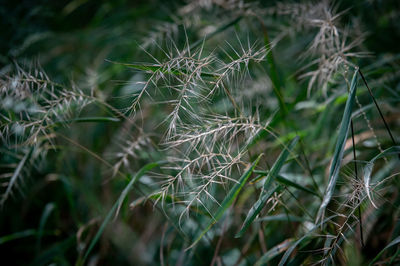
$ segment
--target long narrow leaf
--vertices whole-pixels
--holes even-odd
[[[36,255],[38,255],[32,263],[29,263],[29,265],[34,266],[50,265],[56,261],[57,261],[57,264],[66,265],[70,264],[68,263],[64,263],[66,264],[61,263],[60,258],[61,258],[66,254],[67,250],[71,250],[75,245],[76,247],[76,237],[77,236],[73,235],[63,240],[63,241],[52,244],[49,248],[39,254]]]
[[[388,155],[395,154],[399,154],[400,152],[400,146],[394,146],[387,149],[380,153],[372,159],[365,165],[364,170],[364,184],[367,195],[372,204],[376,209],[377,207],[373,202],[371,196],[370,190],[370,186],[371,176],[375,161],[380,158]]]
[[[259,198],[253,206],[249,211],[243,224],[240,231],[236,235],[235,237],[241,237],[260,212],[271,195],[278,190],[278,187],[271,188],[271,184],[279,173],[287,158],[291,150],[295,145],[300,138],[296,136],[291,142],[286,149],[283,150],[269,172],[266,178],[265,182],[263,186],[265,190],[261,193]]]
[[[279,173],[285,162],[291,151],[297,143],[300,137],[296,136],[287,147],[281,153],[269,172],[266,178],[264,185],[263,184],[264,189],[267,189],[272,183]]]
[[[323,224],[337,216],[338,215],[333,215],[320,222],[320,223],[315,225],[303,236],[292,244],[291,246],[285,253],[281,259],[280,263],[279,261],[279,266],[287,265],[286,264],[286,262],[290,255],[299,244],[308,237]]]
[[[41,238],[42,238],[45,226],[46,223],[51,213],[55,208],[55,204],[51,202],[51,203],[46,204],[45,208],[41,217],[40,220],[38,232],[37,243],[36,248],[37,252],[39,252],[41,244]]]
[[[266,264],[269,261],[281,253],[288,249],[288,248],[293,241],[293,239],[286,239],[286,240],[279,244],[275,246],[269,250],[257,261],[255,265],[258,266]]]
[[[160,162],[156,162],[154,163],[150,163],[146,165],[137,172],[136,174],[130,181],[123,191],[118,199],[115,203],[112,208],[108,213],[95,236],[92,240],[85,254],[83,260],[78,264],[83,265],[85,261],[97,242],[105,229],[107,225],[111,220],[111,219],[114,214],[114,213],[118,213],[118,211],[128,193],[132,188],[135,183],[148,171],[160,165],[162,163]]]
[[[286,222],[284,221],[299,222],[309,222],[309,219],[306,219],[302,217],[292,215],[284,214],[276,214],[278,215],[274,215],[262,217],[257,219],[256,221],[259,222],[279,221]]]
[[[253,205],[248,214],[240,230],[235,236],[237,238],[241,237],[260,212],[269,198],[276,192],[282,188],[280,186],[276,186],[267,190],[267,192],[263,193],[257,202]]]
[[[400,242],[400,236],[399,236],[392,241],[378,253],[378,255],[373,259],[369,265],[373,265],[383,254],[386,250],[393,246],[398,245]]]
[[[13,240],[27,237],[36,235],[37,233],[37,231],[33,229],[28,229],[20,232],[12,233],[12,234],[0,237],[0,245]]]
[[[290,180],[280,175],[279,174],[276,178],[277,181],[287,186],[290,186],[306,192],[312,194],[316,196],[320,196],[316,192]]]
[[[60,123],[63,124],[73,123],[77,123],[96,122],[119,122],[120,120],[120,119],[113,117],[80,117],[69,120],[59,121],[54,124]]]
[[[355,100],[357,80],[357,75],[358,71],[355,71],[351,82],[350,89],[350,94],[346,102],[345,108],[341,124],[339,131],[338,138],[335,149],[332,162],[329,173],[329,182],[325,192],[323,200],[317,214],[317,221],[322,220],[326,209],[332,197],[333,193],[340,170],[340,168],[344,152],[344,149],[350,125],[353,104]]]

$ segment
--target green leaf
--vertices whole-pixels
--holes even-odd
[[[113,117],[79,117],[68,121],[70,122],[80,123],[87,122],[119,122],[120,120],[120,119]]]
[[[380,153],[372,159],[365,165],[364,170],[364,184],[367,195],[372,204],[376,209],[377,207],[373,202],[371,197],[370,188],[370,184],[372,171],[376,160],[385,156],[395,154],[399,154],[400,152],[400,146],[393,146],[389,148]]]
[[[249,212],[240,230],[235,236],[235,238],[237,238],[241,237],[260,212],[269,198],[276,192],[282,188],[279,186],[277,186],[273,188],[269,188],[267,192],[261,194],[261,196],[257,201],[252,207]]]
[[[90,253],[99,239],[105,229],[107,225],[110,221],[115,212],[117,214],[124,200],[128,193],[132,188],[135,183],[148,171],[158,166],[164,162],[156,162],[154,163],[149,163],[139,170],[133,178],[131,178],[129,182],[123,191],[120,196],[111,209],[104,220],[95,236],[92,240],[86,252],[82,261],[78,262],[79,265],[83,265],[87,258]]]
[[[146,165],[138,171],[134,178],[132,178],[121,194],[117,202],[118,202],[118,206],[116,212],[116,216],[118,216],[118,214],[124,200],[128,193],[132,188],[135,183],[148,171],[160,165],[159,161],[154,163],[150,163]]]
[[[333,193],[340,170],[340,168],[344,152],[344,149],[351,121],[352,107],[355,100],[357,80],[358,71],[355,71],[351,82],[350,89],[350,94],[346,102],[345,108],[340,128],[332,162],[329,173],[329,182],[325,192],[323,200],[317,214],[317,221],[323,218],[325,210],[329,203],[332,197]]]
[[[14,233],[4,236],[0,237],[0,245],[5,243],[16,239],[23,238],[36,235],[37,234],[36,230],[32,229],[28,229],[23,231]]]
[[[297,143],[300,137],[296,136],[291,142],[281,153],[272,167],[270,171],[269,171],[264,184],[263,186],[265,190],[266,189],[270,186],[279,173],[291,151]]]
[[[373,259],[369,265],[373,265],[383,254],[385,251],[391,247],[396,245],[400,243],[400,236],[399,236],[392,241],[385,247],[381,250],[377,256]]]
[[[255,264],[255,266],[258,266],[266,264],[269,261],[281,253],[286,250],[293,241],[293,239],[286,239],[286,240],[279,244],[275,246],[266,252]]]
[[[230,190],[218,209],[215,215],[214,214],[214,219],[210,221],[206,227],[198,236],[192,244],[186,249],[189,249],[195,246],[200,240],[223,215],[228,208],[230,207],[237,196],[254,170],[260,159],[263,154],[260,154],[257,158],[249,168],[241,177],[235,185]]]
[[[113,117],[77,117],[79,118],[75,118],[68,120],[63,120],[52,123],[52,126],[62,125],[65,124],[80,123],[99,122],[119,122],[120,120],[120,119]]]
[[[292,222],[302,222],[309,221],[309,220],[298,216],[283,214],[276,214],[278,215],[274,215],[262,217],[257,219],[256,222],[260,222],[277,221],[281,221],[286,222],[289,220]]]
[[[76,237],[77,236],[73,235],[60,242],[53,243],[49,248],[39,254],[38,255],[32,263],[30,263],[31,266],[35,266],[50,265],[56,261],[58,266],[59,265],[71,265],[68,263],[61,263],[60,260],[61,259],[68,254],[67,250],[70,250],[74,248],[72,247],[76,247]]]
[[[268,173],[264,185],[263,185],[265,191],[261,193],[259,198],[249,211],[240,231],[236,235],[235,237],[241,237],[260,212],[271,195],[275,192],[280,188],[279,186],[271,188],[271,185],[274,180],[284,164],[291,150],[295,145],[299,139],[297,135],[291,142],[281,153],[274,164],[271,169]]]
[[[292,181],[280,175],[279,174],[276,178],[277,181],[287,186],[290,186],[306,192],[314,195],[319,197],[318,193],[317,193],[314,191]]]
[[[51,202],[51,203],[46,204],[46,205],[40,220],[38,232],[37,243],[36,248],[37,252],[39,252],[41,244],[41,239],[43,235],[44,228],[49,216],[50,216],[51,212],[55,209],[55,204]]]
[[[281,259],[279,263],[279,266],[282,266],[286,264],[286,262],[290,255],[299,244],[308,237],[323,224],[337,216],[338,215],[333,215],[320,222],[320,223],[315,225],[303,236],[292,244],[288,250],[285,253]]]

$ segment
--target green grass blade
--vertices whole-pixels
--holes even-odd
[[[55,122],[51,125],[69,124],[76,123],[83,123],[98,122],[102,123],[103,122],[119,122],[120,120],[120,119],[113,117],[77,117],[79,118],[75,118],[68,120],[64,120]]]
[[[289,221],[294,222],[304,222],[308,221],[309,223],[309,219],[306,219],[302,217],[292,215],[284,214],[276,214],[278,215],[274,215],[262,217],[257,219],[256,222],[261,222],[278,221],[285,222]]]
[[[355,100],[357,80],[358,71],[355,71],[351,82],[350,89],[350,94],[346,102],[345,108],[341,124],[339,131],[338,138],[335,149],[332,162],[329,173],[329,182],[325,192],[323,200],[317,214],[317,221],[322,220],[326,209],[332,197],[333,193],[339,173],[342,159],[343,157],[345,144],[347,139],[348,132],[350,127],[351,117],[353,104]]]
[[[41,217],[39,224],[38,235],[37,239],[37,243],[36,247],[37,253],[40,251],[41,243],[41,238],[42,238],[45,225],[50,215],[55,208],[55,204],[51,202],[51,203],[46,204],[45,208]]]
[[[163,162],[157,162],[153,163],[149,163],[139,170],[133,178],[131,178],[128,184],[123,191],[118,199],[115,203],[112,208],[108,213],[95,236],[92,240],[86,252],[82,261],[77,263],[80,265],[83,265],[87,258],[90,253],[99,239],[106,227],[111,220],[112,216],[116,213],[117,213],[129,191],[130,191],[135,183],[148,171],[160,165]]]
[[[287,265],[286,264],[286,262],[289,257],[296,247],[304,240],[308,237],[321,226],[328,221],[332,219],[338,215],[334,215],[327,218],[319,223],[315,225],[303,236],[292,244],[291,246],[285,253],[281,259],[279,263],[279,266]]]
[[[386,250],[393,246],[398,245],[400,242],[400,236],[399,236],[392,241],[380,251],[376,257],[371,261],[369,265],[373,265],[383,254]]]
[[[269,38],[268,33],[264,25],[262,25],[263,27],[264,43],[267,53],[266,60],[268,64],[268,73],[273,86],[272,85],[273,91],[278,101],[281,113],[283,118],[287,115],[288,111],[287,107],[284,100],[284,97],[282,89],[282,85],[279,78],[277,69],[275,61],[272,50],[271,43]]]
[[[299,140],[297,135],[291,142],[288,147],[283,150],[270,170],[267,175],[265,182],[263,186],[265,191],[261,193],[259,198],[249,211],[243,224],[240,230],[235,237],[241,237],[260,212],[271,195],[279,189],[279,187],[270,188],[273,182],[283,166],[290,152]]]
[[[215,215],[214,214],[214,219],[210,221],[206,227],[199,235],[191,245],[191,246],[186,249],[189,249],[195,246],[200,240],[210,229],[222,216],[229,207],[230,207],[237,196],[254,170],[260,159],[263,154],[260,154],[257,158],[249,168],[241,177],[235,185],[230,190],[218,209]]]
[[[262,170],[254,170],[254,173],[257,174],[258,174],[262,177],[267,176],[269,172],[270,171]]]
[[[269,261],[283,252],[288,248],[293,241],[293,239],[286,239],[286,240],[279,244],[275,246],[266,252],[255,264],[255,266],[259,266],[264,265]]]
[[[56,261],[58,266],[59,265],[71,265],[68,263],[61,263],[60,260],[67,254],[67,250],[69,250],[74,247],[76,247],[76,237],[77,236],[73,235],[60,242],[55,243],[50,247],[46,250],[39,254],[38,255],[33,262],[28,265],[35,266],[51,265]]]
[[[146,165],[138,171],[138,173],[132,178],[130,180],[128,184],[123,191],[120,196],[118,200],[118,206],[116,212],[116,216],[117,216],[124,200],[128,193],[132,188],[135,183],[148,171],[160,165],[160,163],[156,162],[154,163],[150,163]]]
[[[400,253],[400,249],[397,249],[397,251],[392,257],[389,263],[389,265],[393,265],[393,263],[396,259],[397,258],[399,257]]]
[[[263,179],[264,179],[265,176],[267,176],[267,174],[260,174],[256,176],[256,177],[249,181],[250,184],[254,184],[258,182]]]
[[[80,118],[75,118],[69,121],[72,123],[75,122],[75,123],[90,122],[119,122],[120,120],[120,119],[113,117],[78,117]]]
[[[286,148],[282,151],[274,164],[268,174],[265,181],[264,185],[264,189],[267,189],[272,183],[280,171],[287,159],[291,151],[297,143],[300,137],[296,136]]]
[[[36,235],[37,234],[36,230],[32,229],[28,229],[23,231],[14,233],[4,236],[0,237],[0,245],[10,241],[18,239],[27,237]]]
[[[318,193],[317,193],[314,191],[292,181],[280,175],[279,174],[276,178],[277,181],[284,185],[293,187],[306,192],[314,195],[319,197]]]
[[[275,186],[277,187],[269,188],[266,192],[262,193],[260,197],[252,207],[248,213],[248,214],[240,230],[235,236],[235,238],[238,238],[242,236],[260,212],[269,198],[276,192],[282,188],[279,186]]]
[[[372,200],[370,190],[370,184],[372,171],[376,160],[385,156],[395,154],[399,154],[400,152],[400,146],[394,146],[387,149],[380,153],[372,159],[364,166],[364,171],[363,169],[364,175],[364,184],[367,195],[372,204],[376,209],[377,207]]]

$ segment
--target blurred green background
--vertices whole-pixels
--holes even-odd
[[[128,0],[105,1],[95,0],[22,0],[16,1],[0,0],[0,74],[7,73],[15,63],[22,65],[33,63],[43,68],[52,81],[62,84],[74,84],[78,87],[92,89],[95,96],[122,110],[130,101],[120,96],[135,89],[133,82],[139,72],[117,63],[147,62],[152,59],[139,46],[146,42],[145,38],[161,24],[175,23],[179,15],[176,10],[188,3],[184,1]],[[24,184],[2,208],[0,222],[0,265],[74,265],[84,252],[108,211],[126,185],[126,181],[117,177],[108,182],[109,166],[91,154],[93,152],[107,161],[107,156],[113,149],[115,136],[122,130],[129,130],[130,124],[110,122],[101,123],[77,123],[57,129],[60,134],[67,135],[70,141],[59,137],[53,148],[46,150],[45,160],[38,158],[25,173]],[[125,204],[116,223],[107,229],[107,237],[102,239],[88,261],[89,265],[160,265],[160,239],[175,229],[167,226],[167,221],[162,212],[149,203],[140,205],[132,210]],[[371,53],[372,58],[360,59],[360,65],[367,66],[373,61],[400,57],[400,1],[350,1],[344,0],[335,2],[338,10],[348,10],[341,19],[352,28],[352,19],[356,17],[361,28],[367,35],[362,48]],[[364,249],[362,256],[366,259],[374,257],[387,241],[385,234],[392,230],[396,220],[386,226],[384,221],[394,219],[393,213],[398,211],[398,196],[393,196],[397,200],[378,217],[382,227],[376,230],[382,233]],[[181,254],[181,242],[171,240],[169,257],[172,265],[209,265],[215,250],[203,247],[189,260]],[[155,135],[153,142],[160,140],[164,127],[156,127],[165,115],[163,107],[154,107],[146,111],[145,117],[153,119],[144,126]],[[226,21],[230,14],[224,11],[211,9],[205,11],[208,15],[198,18],[183,18],[189,21],[198,19],[201,28],[212,27]],[[136,171],[149,161],[163,159],[163,154],[150,148],[150,143],[131,164],[128,172]],[[177,34],[172,37],[182,47],[185,41],[184,31],[187,35],[190,43],[200,40],[202,36],[198,27],[182,29],[179,25]],[[282,54],[282,61],[278,65],[283,77],[295,78],[294,70],[302,63],[293,63],[278,47],[276,52]],[[337,128],[339,117],[333,117],[320,134],[324,138],[319,147],[333,147],[334,141],[330,137]],[[306,92],[290,85],[286,94],[291,109],[298,101],[306,99]],[[231,265],[228,259],[238,257],[236,246],[245,243],[225,243],[225,265]],[[397,72],[399,60],[394,60],[370,75],[371,79],[387,72]],[[249,24],[235,25],[237,32],[249,31],[252,39],[263,39],[260,28],[250,29]],[[82,112],[87,116],[108,116],[110,112],[99,106],[90,106]],[[293,50],[286,55],[296,55],[302,50],[301,41],[307,42],[308,36],[296,40]],[[147,193],[145,184],[129,197],[129,203]],[[211,40],[206,49],[211,50],[224,41],[226,34]],[[297,121],[302,129],[313,124],[317,116],[313,114],[303,121]],[[399,83],[396,75],[388,86],[399,95]],[[384,100],[390,99],[391,94],[384,89],[378,91],[376,96]],[[148,47],[148,51],[156,58],[164,56],[158,48]],[[395,132],[399,132],[396,109],[391,125]],[[275,5],[276,1],[258,1],[260,6],[268,8]],[[272,16],[263,18],[272,25],[280,23],[279,18]],[[2,147],[3,163],[7,162],[8,150]],[[282,124],[278,124],[276,128],[288,138]],[[269,33],[273,37],[278,35],[280,29],[276,28]],[[265,108],[269,114],[276,108],[276,104]],[[285,38],[282,43],[288,47],[291,42]],[[328,156],[322,152],[320,163]],[[281,230],[290,235],[290,227]],[[1,173],[6,173],[7,167],[2,166]],[[397,102],[392,105],[393,110],[399,107]],[[383,144],[388,146],[389,140],[384,138]],[[79,148],[79,144],[87,148],[92,152]],[[280,154],[275,145],[274,155]]]

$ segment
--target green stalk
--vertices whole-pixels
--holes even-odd
[[[283,87],[279,79],[278,73],[277,69],[272,50],[271,44],[266,26],[265,25],[260,17],[256,16],[260,23],[263,31],[263,36],[265,47],[267,51],[267,55],[266,56],[268,65],[267,66],[267,67],[271,81],[273,86],[273,90],[278,100],[279,105],[282,116],[282,118],[286,117],[288,110],[284,100],[284,96],[282,91],[282,87]]]

